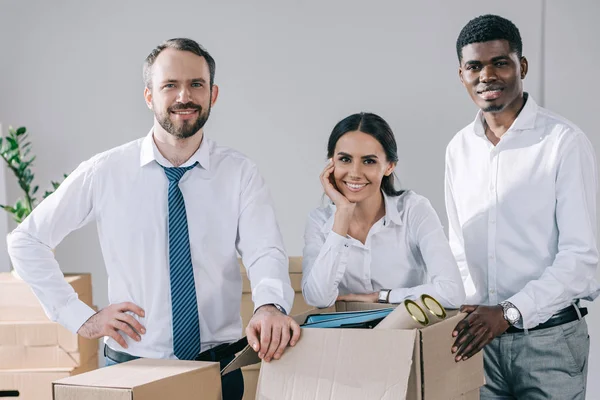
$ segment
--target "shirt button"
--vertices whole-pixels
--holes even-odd
[[[491,294],[495,294],[495,290],[494,289],[490,289],[492,290],[489,290],[490,295]]]

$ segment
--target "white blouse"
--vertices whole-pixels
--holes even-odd
[[[318,307],[328,307],[334,303],[339,294],[368,294],[384,289],[392,289],[389,299],[391,303],[399,303],[407,299],[415,299],[422,294],[428,294],[439,300],[442,305],[449,308],[458,308],[465,301],[465,292],[459,271],[437,214],[427,199],[411,191],[407,191],[399,196],[390,197],[384,194],[385,216],[371,227],[364,244],[354,238],[341,236],[332,231],[336,208],[334,204],[318,208],[310,212],[305,231],[305,244],[303,254],[303,294],[308,304]]]

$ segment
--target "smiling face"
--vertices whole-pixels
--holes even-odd
[[[463,47],[459,73],[461,81],[472,99],[479,108],[485,112],[497,113],[519,107],[523,94],[523,86],[522,81],[526,76],[528,64],[524,56],[519,58],[516,52],[511,50],[509,43],[505,40],[494,40],[490,41],[470,44]]]
[[[336,144],[333,156],[334,169],[333,178],[338,189],[350,202],[357,203],[373,196],[380,196],[382,177],[391,175],[396,164],[388,162],[383,148],[379,141],[370,135],[359,131],[350,131],[340,137]]]
[[[212,105],[216,100],[218,90],[216,86],[210,87],[210,73],[208,65],[204,58],[191,52],[167,48],[159,54],[152,67],[152,83],[151,88],[145,88],[145,94],[146,102],[154,112],[156,120],[165,131],[178,138],[183,139],[193,136],[202,128],[208,119]]]

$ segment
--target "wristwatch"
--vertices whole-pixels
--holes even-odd
[[[515,305],[508,301],[504,301],[499,304],[503,309],[503,314],[504,318],[511,326],[517,323],[521,318],[521,314]]]
[[[272,305],[279,310],[282,314],[287,315],[287,313],[285,309],[281,306],[278,304],[273,303]]]
[[[379,303],[389,303],[389,298],[391,290],[389,289],[382,289],[379,291],[378,302]]]

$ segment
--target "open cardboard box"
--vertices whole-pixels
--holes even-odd
[[[390,399],[433,400],[478,399],[478,388],[484,384],[483,357],[481,352],[469,360],[456,363],[450,349],[454,339],[451,334],[454,327],[465,316],[451,311],[446,319],[420,329],[398,329],[394,327],[401,310],[397,309],[384,319],[385,329],[303,329],[301,339],[295,347],[287,349],[282,359],[261,364],[256,399]],[[352,311],[391,307],[387,304],[338,303],[335,308],[313,310],[294,316],[297,323],[303,323],[308,315],[336,311]],[[260,362],[255,352],[248,346],[223,370],[223,374],[244,366]]]

